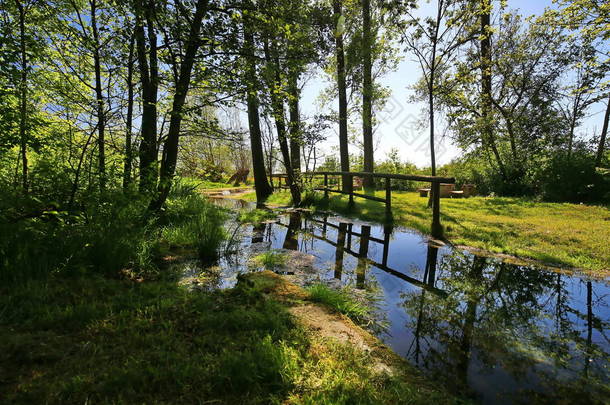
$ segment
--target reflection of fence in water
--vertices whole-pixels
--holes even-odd
[[[434,286],[438,253],[438,248],[430,244],[428,246],[426,265],[424,271],[423,280],[418,280],[388,266],[389,246],[393,228],[389,226],[384,226],[384,238],[382,239],[371,236],[371,226],[362,224],[360,232],[353,231],[353,223],[341,222],[337,225],[328,221],[326,216],[323,220],[312,218],[307,219],[322,226],[322,235],[316,235],[314,231],[306,226],[301,230],[300,213],[291,213],[289,224],[279,222],[275,224],[288,228],[284,244],[284,248],[296,250],[297,246],[297,235],[299,231],[335,247],[335,263],[334,278],[342,279],[344,255],[346,253],[358,259],[356,270],[356,284],[358,288],[364,288],[367,268],[371,265],[383,271],[409,283],[442,296],[447,296],[446,292]],[[369,245],[370,241],[383,245],[382,262],[378,263],[368,258]],[[337,241],[335,242],[327,238],[326,233],[328,226],[337,230]],[[352,236],[359,237],[359,245],[357,253],[352,247]]]

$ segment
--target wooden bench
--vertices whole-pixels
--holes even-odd
[[[449,184],[441,183],[439,188],[440,192],[440,197],[443,198],[447,198],[452,197],[452,192],[454,192],[455,186],[454,184]],[[420,197],[428,197],[431,190],[430,188],[422,188],[418,189],[419,193],[420,193]]]
[[[455,191],[451,191],[451,198],[462,198],[465,196],[465,192],[462,190],[453,190]]]
[[[432,190],[429,188],[420,188],[422,189],[418,189],[419,193],[420,193],[420,197],[428,197],[429,193]]]

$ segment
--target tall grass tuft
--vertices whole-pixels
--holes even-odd
[[[356,300],[349,292],[347,288],[339,290],[333,289],[324,284],[318,283],[307,288],[310,300],[316,302],[324,304],[347,316],[356,322],[361,324],[369,322],[372,317],[373,312],[372,308]]]
[[[173,199],[169,201],[164,220],[168,223],[161,231],[162,239],[172,247],[191,247],[196,249],[201,259],[205,261],[212,261],[218,258],[221,252],[223,244],[229,237],[223,225],[227,218],[227,213],[201,196],[193,194],[185,198]]]
[[[263,266],[265,269],[273,270],[284,265],[286,262],[286,256],[284,253],[277,251],[267,251],[252,258],[252,261],[259,266]]]

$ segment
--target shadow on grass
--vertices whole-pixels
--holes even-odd
[[[431,395],[449,403],[449,397],[392,377],[378,375],[371,370],[368,355],[343,345],[323,344],[295,322],[284,303],[266,296],[266,283],[241,282],[233,290],[210,292],[191,292],[171,282],[148,282],[138,283],[91,276],[79,278],[38,281],[0,289],[0,397],[8,403],[194,403],[206,402],[226,404],[293,403],[365,404],[398,403],[404,398],[425,404]]]
[[[236,291],[205,294],[189,293],[173,283],[132,283],[95,278],[53,282],[33,282],[2,295],[0,307],[4,308],[0,321],[4,331],[0,346],[2,371],[0,390],[5,397],[21,403],[150,402],[197,402],[203,398],[215,398],[228,403],[247,403],[251,400],[242,401],[242,395],[248,394],[253,402],[283,398],[290,389],[294,364],[289,360],[308,348],[306,336],[296,327],[288,313],[277,302],[258,299],[256,291]],[[291,342],[290,348],[281,342]],[[33,380],[30,375],[40,375]]]

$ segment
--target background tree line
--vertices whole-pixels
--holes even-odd
[[[510,1],[474,0],[436,0],[425,6],[431,15],[419,11],[417,0],[345,0],[298,2],[275,0],[206,1],[18,0],[4,2],[0,9],[0,176],[3,188],[24,196],[37,196],[74,209],[83,196],[123,189],[147,195],[151,212],[163,207],[176,174],[219,180],[240,169],[250,169],[261,201],[273,191],[268,175],[275,170],[285,172],[294,202],[299,204],[303,187],[302,171],[336,164],[342,170],[384,171],[401,157],[391,156],[383,163],[374,157],[377,114],[391,93],[378,80],[397,66],[402,57],[415,58],[421,68],[421,79],[412,91],[412,101],[425,101],[431,161],[425,172],[455,175],[460,182],[475,182],[483,192],[514,195],[539,195],[552,200],[593,201],[608,198],[608,153],[606,148],[610,100],[608,85],[608,4],[593,0],[556,0],[556,7],[537,17],[524,17],[510,8]],[[329,114],[317,117],[303,117],[299,107],[303,87],[311,76],[323,72],[331,83],[322,96]],[[437,168],[434,148],[443,124],[464,155],[450,164]],[[321,145],[328,127],[338,126],[339,154],[324,162]],[[594,134],[581,134],[581,123],[603,104],[605,108],[604,126]],[[365,188],[374,188],[373,180],[365,178]]]

